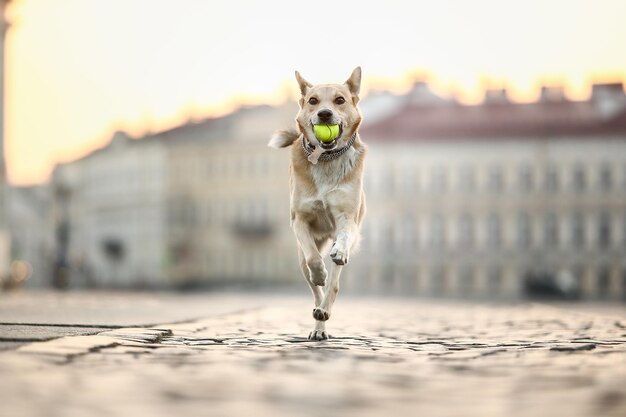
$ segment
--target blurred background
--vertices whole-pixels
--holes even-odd
[[[514,4],[500,1],[389,1],[375,6],[355,1],[346,2],[101,0],[0,0],[0,98],[0,275],[3,289],[34,288],[83,289],[185,289],[298,287],[307,292],[298,268],[295,240],[289,228],[288,153],[265,147],[273,130],[293,126],[297,108],[296,68],[312,83],[342,82],[358,64],[363,68],[361,137],[370,146],[365,181],[368,204],[362,247],[342,276],[342,290],[349,293],[506,300],[545,297],[626,302],[626,99],[623,82],[626,72],[624,1],[527,1]]]

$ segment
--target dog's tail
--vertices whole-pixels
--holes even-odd
[[[300,135],[300,133],[294,129],[286,129],[282,130],[279,130],[274,133],[269,141],[268,146],[277,149],[287,147],[293,144],[297,140]]]

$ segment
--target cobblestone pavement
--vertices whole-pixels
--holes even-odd
[[[238,293],[195,293],[83,291],[56,292],[46,291],[22,291],[10,293],[0,293],[0,350],[11,350],[32,342],[50,340],[64,336],[96,334],[108,330],[125,327],[148,327],[158,323],[167,323],[180,322],[264,306],[268,303],[268,295],[255,296]]]
[[[183,323],[142,328],[120,328],[93,335],[74,336],[22,346],[12,351],[0,352],[0,416],[101,416],[122,415],[149,416],[196,415],[229,416],[372,416],[376,415],[467,416],[626,416],[626,320],[619,316],[536,304],[492,306],[424,301],[341,300],[327,325],[333,339],[322,342],[308,341],[305,337],[312,325],[308,303],[292,300],[257,309]]]

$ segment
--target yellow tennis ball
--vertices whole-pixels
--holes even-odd
[[[339,125],[318,124],[313,126],[314,132],[316,137],[321,141],[326,143],[331,142],[338,137],[339,133]]]

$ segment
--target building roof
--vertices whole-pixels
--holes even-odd
[[[198,121],[189,121],[183,124],[162,131],[146,134],[138,138],[133,138],[123,131],[116,131],[106,145],[93,151],[77,159],[57,164],[59,166],[89,159],[115,148],[123,149],[129,146],[142,146],[157,143],[172,146],[187,145],[191,143],[208,143],[220,140],[233,140],[233,134],[234,126],[240,118],[248,116],[252,114],[272,111],[274,107],[267,105],[256,105],[254,106],[242,106],[233,112],[223,116],[205,118]]]
[[[483,103],[476,105],[464,105],[451,101],[444,104],[434,102],[428,103],[420,103],[413,100],[408,102],[387,117],[364,126],[361,132],[366,140],[413,140],[505,138],[526,137],[551,138],[594,135],[626,137],[626,97],[621,83],[594,85],[592,95],[588,101],[572,101],[555,91],[543,90],[541,100],[531,103],[516,103],[509,100],[504,90],[487,92]]]

